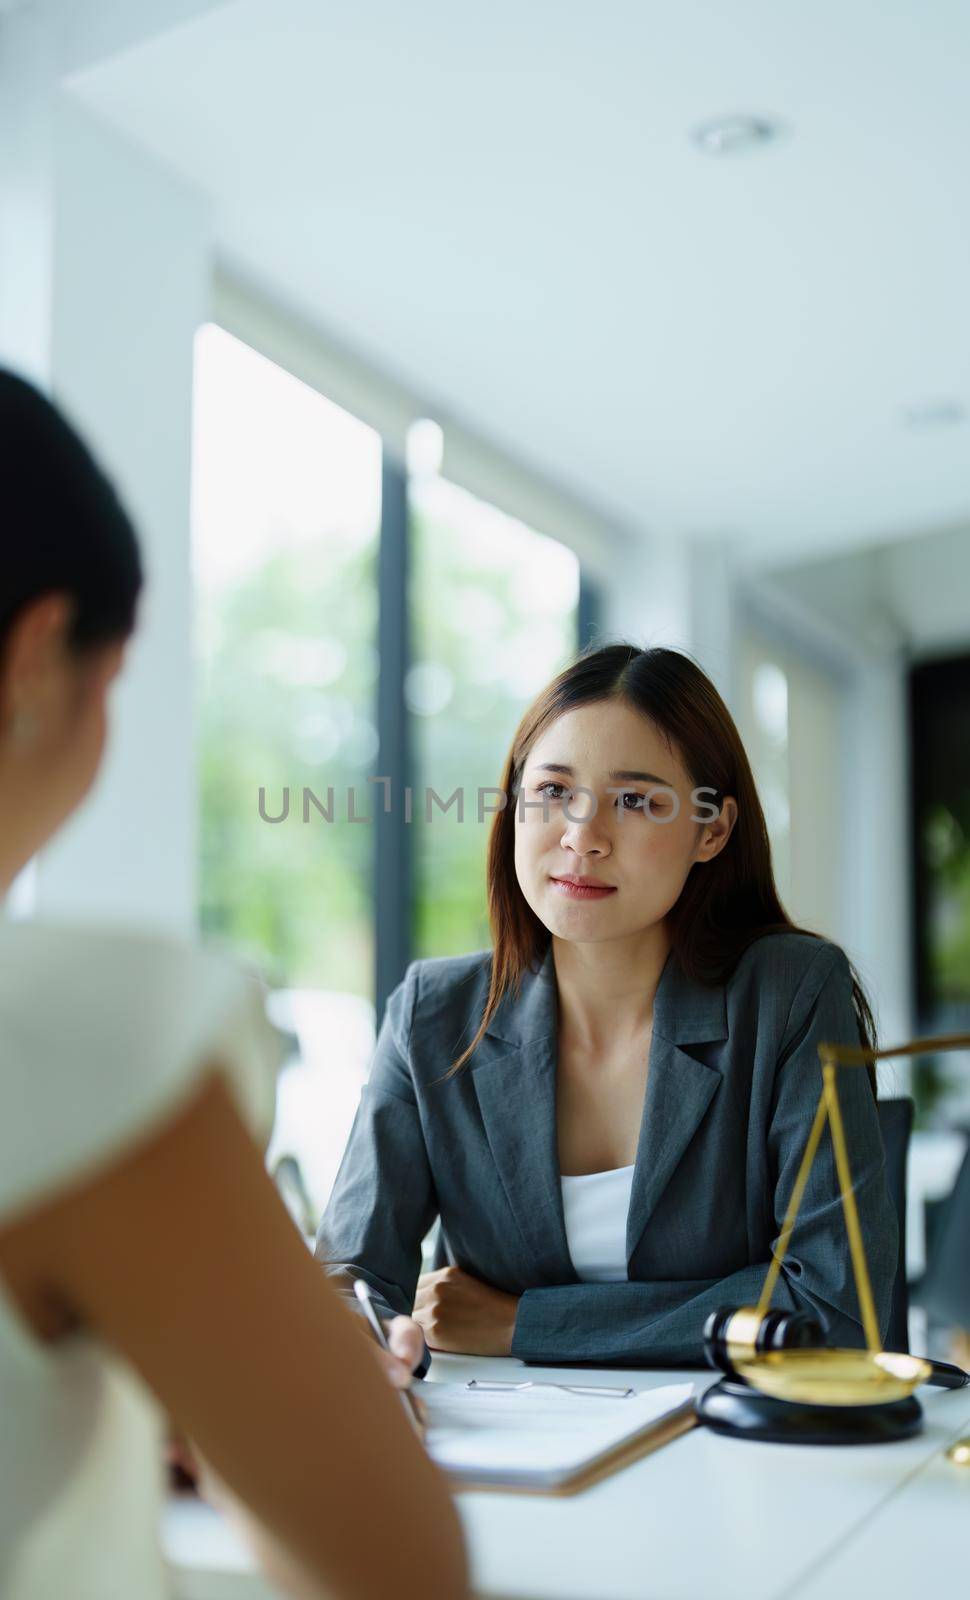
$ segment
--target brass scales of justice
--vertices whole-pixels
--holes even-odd
[[[697,1419],[719,1433],[774,1442],[847,1444],[885,1442],[908,1437],[921,1430],[923,1414],[914,1390],[937,1374],[946,1387],[958,1387],[970,1380],[960,1369],[901,1352],[885,1351],[882,1345],[855,1197],[836,1080],[837,1066],[860,1066],[889,1057],[970,1048],[970,1033],[919,1039],[903,1045],[874,1050],[824,1042],[817,1047],[822,1067],[822,1090],[783,1224],[757,1305],[714,1312],[704,1329],[707,1359],[727,1375],[697,1400]],[[771,1311],[771,1302],[826,1123],[830,1127],[844,1217],[866,1348],[824,1348],[822,1326],[808,1314]]]

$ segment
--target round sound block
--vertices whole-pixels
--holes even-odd
[[[714,1431],[728,1436],[779,1443],[837,1445],[886,1443],[912,1437],[922,1429],[923,1411],[915,1396],[884,1403],[829,1406],[777,1399],[737,1382],[725,1378],[708,1389],[697,1401],[696,1409],[699,1421]]]

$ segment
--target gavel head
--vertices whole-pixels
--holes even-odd
[[[750,1360],[755,1356],[784,1350],[818,1348],[824,1345],[824,1332],[820,1323],[807,1312],[770,1309],[761,1317],[755,1307],[726,1307],[711,1313],[704,1326],[704,1352],[709,1364],[737,1381],[741,1381],[734,1362]]]

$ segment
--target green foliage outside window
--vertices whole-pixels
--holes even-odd
[[[373,799],[365,777],[375,770],[376,740],[372,717],[375,683],[376,581],[374,544],[346,553],[323,536],[317,546],[282,550],[227,592],[204,599],[201,621],[203,674],[198,741],[201,790],[201,917],[203,930],[253,959],[276,983],[370,994],[373,968],[372,893],[373,829],[347,822],[347,788],[355,788],[359,815]],[[326,806],[328,787],[334,789],[333,822],[326,822],[311,803],[308,823],[303,821],[304,786]],[[264,789],[266,816],[282,815],[284,789],[289,788],[289,816],[277,824],[260,819],[259,789]]]

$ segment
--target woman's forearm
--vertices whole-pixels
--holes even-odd
[[[207,1464],[196,1456],[195,1460],[199,1491],[204,1499],[231,1522],[270,1582],[293,1600],[324,1600],[325,1592],[313,1575],[300,1567],[294,1558],[256,1517],[231,1493]]]
[[[617,1365],[693,1365],[704,1361],[702,1331],[708,1314],[719,1307],[757,1303],[769,1265],[768,1260],[738,1270],[723,1279],[653,1282],[581,1283],[527,1290],[520,1298],[511,1355],[530,1362],[594,1362]],[[798,1280],[783,1269],[772,1297],[772,1306],[810,1311],[820,1319],[831,1343],[857,1345],[864,1341],[856,1307],[828,1302],[823,1284],[813,1287],[807,1273]]]
[[[319,1591],[355,1600],[429,1593],[464,1600],[467,1590],[459,1525],[447,1485],[415,1437],[380,1360],[307,1251],[283,1206],[221,1078],[216,1076],[147,1143],[40,1218],[36,1246],[46,1273],[81,1320],[130,1362],[233,1495],[283,1547],[291,1574],[312,1573]]]

